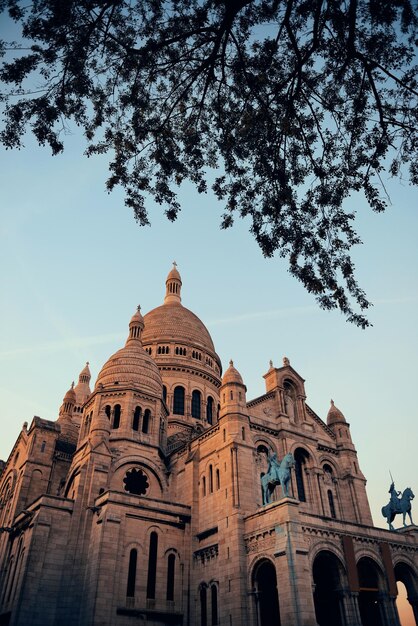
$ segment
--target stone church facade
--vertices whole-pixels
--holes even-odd
[[[248,401],[245,384],[232,362],[222,376],[222,365],[204,323],[181,304],[181,277],[175,266],[167,277],[164,303],[144,316],[138,310],[131,319],[127,343],[104,364],[92,391],[88,363],[82,371],[77,385],[66,393],[56,422],[35,417],[29,427],[26,422],[7,461],[0,468],[0,626],[127,626],[135,624],[201,626],[399,626],[396,580],[404,583],[418,625],[418,533],[414,525],[395,532],[374,528],[362,473],[346,418],[332,402],[326,423],[307,405],[303,379],[286,358],[280,368],[272,365],[264,375],[266,390],[262,396]],[[286,498],[276,485],[266,505],[261,483],[273,454],[281,461],[289,452],[294,460]]]

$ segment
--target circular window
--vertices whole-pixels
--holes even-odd
[[[129,493],[137,495],[145,495],[149,487],[148,479],[144,472],[140,469],[135,468],[128,471],[125,476],[123,480],[124,484],[124,489]]]

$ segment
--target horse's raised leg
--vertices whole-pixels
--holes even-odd
[[[406,512],[403,512],[403,526],[406,527],[407,525],[405,521],[406,516]]]

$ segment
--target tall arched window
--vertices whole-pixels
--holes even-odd
[[[334,503],[333,495],[331,490],[329,489],[327,492],[329,504],[330,512],[332,518],[336,519],[336,513]]]
[[[113,423],[112,428],[114,429],[118,429],[120,425],[120,422],[121,408],[119,404],[116,404],[114,408]]]
[[[166,597],[167,601],[174,601],[174,594],[175,572],[175,554],[169,554],[167,561],[167,578]]]
[[[201,626],[207,626],[207,591],[206,586],[202,585],[200,589],[200,597],[201,619]]]
[[[213,469],[212,465],[209,465],[209,493],[212,493],[213,491]]]
[[[136,574],[137,568],[137,550],[133,548],[130,552],[127,585],[127,589],[126,593],[127,597],[134,597],[135,595]]]
[[[211,584],[211,625],[213,626],[217,626],[218,624],[218,599],[217,588],[215,584]]]
[[[163,399],[166,403],[167,399],[167,388],[164,384],[163,386]]]
[[[178,386],[174,389],[173,404],[173,413],[179,415],[184,415],[184,410],[185,392],[184,387]]]
[[[201,395],[200,391],[196,390],[195,389],[192,393],[192,404],[191,408],[192,416],[193,417],[197,419],[200,419],[201,415]]]
[[[150,410],[148,409],[146,409],[144,413],[142,424],[142,433],[147,434],[148,434],[149,430],[150,420]]]
[[[106,405],[105,408],[105,412],[106,416],[110,419],[111,413],[111,407],[110,405]]]
[[[220,473],[219,469],[216,469],[216,489],[219,490],[220,488]]]
[[[213,398],[209,395],[207,399],[206,412],[206,418],[208,423],[212,425],[213,423]]]
[[[305,487],[304,474],[307,461],[309,459],[309,455],[303,448],[298,448],[295,452],[294,456],[295,462],[295,473],[298,495],[298,499],[302,502],[306,502],[306,491]]]
[[[206,496],[206,478],[207,477],[203,476],[202,481],[202,495],[205,496]]]
[[[152,532],[150,538],[149,552],[148,567],[147,588],[147,592],[146,597],[149,599],[155,599],[156,577],[157,560],[158,542],[158,536],[156,532]]]
[[[132,428],[134,431],[138,431],[139,430],[139,426],[141,414],[141,407],[137,406],[135,409],[133,419]]]

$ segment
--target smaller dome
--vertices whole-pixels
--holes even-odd
[[[124,347],[111,356],[103,366],[97,378],[95,389],[102,387],[118,385],[132,385],[137,386],[145,392],[151,393],[160,397],[162,394],[162,379],[157,365],[153,359],[142,347],[141,334],[144,327],[144,321],[140,312],[140,306],[131,319],[129,326],[129,335]]]
[[[76,394],[74,390],[74,382],[72,382],[70,389],[67,391],[64,397],[64,404],[69,403],[75,404],[76,400]]]
[[[333,400],[331,400],[331,406],[328,412],[327,419],[327,425],[330,426],[337,423],[347,423],[343,414],[335,405]]]
[[[232,384],[239,384],[244,386],[243,380],[240,374],[236,368],[235,368],[232,359],[229,363],[229,368],[226,370],[222,379],[222,385],[234,383]]]

